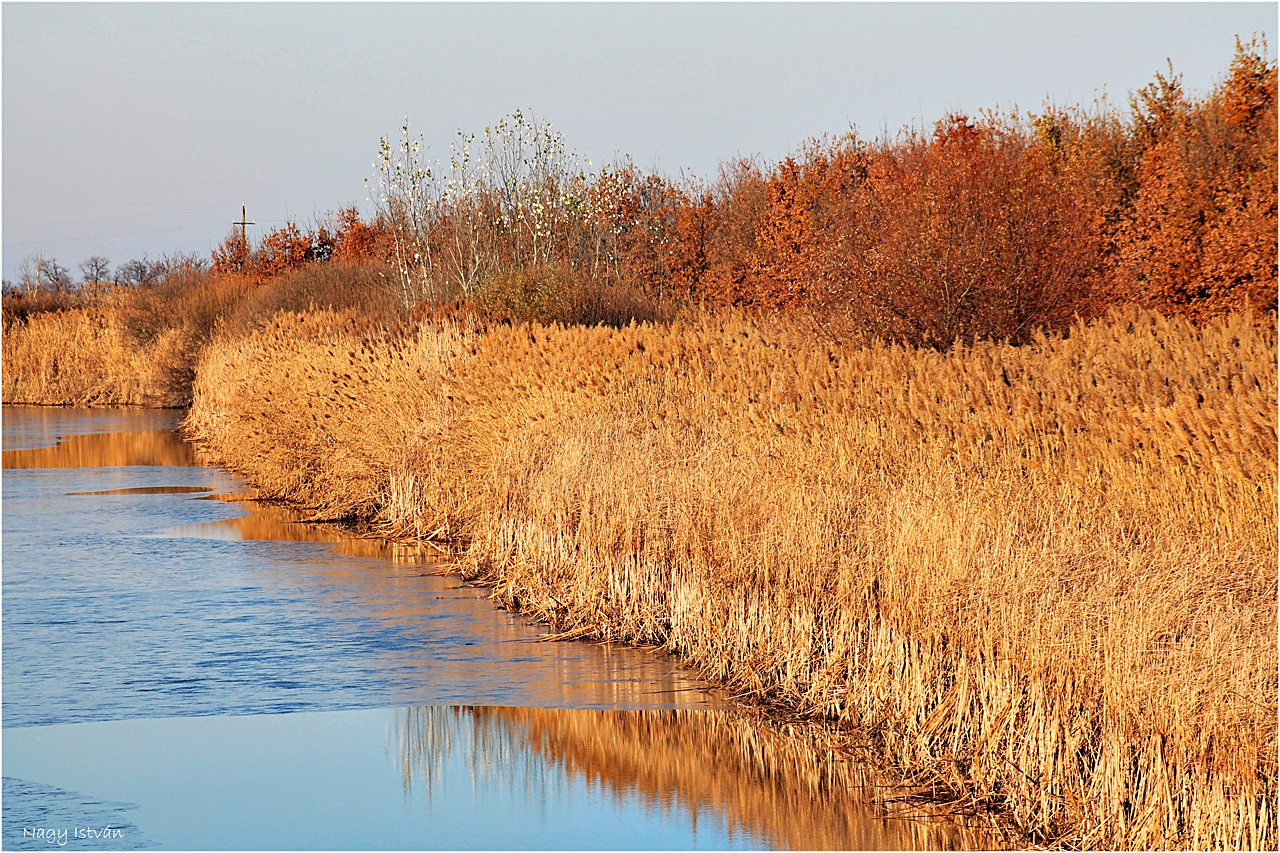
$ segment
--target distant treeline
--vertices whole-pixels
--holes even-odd
[[[1226,78],[1202,99],[1187,95],[1177,77],[1158,75],[1121,110],[1103,104],[1031,114],[948,115],[929,133],[910,131],[869,142],[853,134],[812,140],[775,166],[744,158],[724,164],[712,183],[676,182],[625,162],[591,173],[547,125],[516,114],[478,137],[460,137],[444,174],[432,169],[407,131],[397,150],[384,141],[378,217],[363,222],[353,208],[307,233],[290,223],[250,247],[235,233],[214,254],[212,272],[266,278],[332,258],[382,261],[396,269],[394,285],[405,304],[465,298],[535,319],[600,320],[678,299],[772,308],[821,310],[881,336],[918,344],[946,345],[958,338],[1027,339],[1038,327],[1062,328],[1074,315],[1091,316],[1114,304],[1132,302],[1199,319],[1251,304],[1262,309],[1276,305],[1277,207],[1276,68],[1257,41],[1239,46]]]
[[[807,312],[842,336],[859,334],[937,348],[978,337],[1025,342],[1039,329],[1064,330],[1074,317],[1094,318],[1113,305],[1136,304],[1201,321],[1242,307],[1275,308],[1277,274],[1277,71],[1264,43],[1256,39],[1238,46],[1225,78],[1203,98],[1187,94],[1177,76],[1159,74],[1121,109],[1108,104],[1011,114],[947,115],[929,132],[911,130],[869,142],[853,133],[811,140],[776,165],[745,157],[722,164],[714,181],[674,180],[623,161],[597,170],[571,152],[550,125],[517,112],[479,134],[459,134],[443,164],[428,161],[406,125],[398,145],[384,139],[373,193],[378,212],[364,219],[353,206],[307,228],[290,222],[254,241],[235,230],[213,253],[207,274],[253,286],[338,261],[386,291],[370,301],[380,309],[386,297],[403,313],[457,301],[491,316],[591,324],[662,318],[688,302]],[[201,258],[116,275],[125,286],[207,275]],[[94,258],[85,281],[104,279],[105,259]]]

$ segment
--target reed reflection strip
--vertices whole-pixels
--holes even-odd
[[[248,515],[222,520],[184,525],[170,529],[169,535],[183,537],[264,541],[327,543],[333,545],[336,552],[345,556],[385,559],[398,563],[442,563],[441,550],[426,543],[394,542],[372,534],[369,530],[310,520],[306,514],[284,506],[268,504],[253,500],[251,494],[209,495],[210,498],[239,504],[248,510]],[[117,490],[110,492],[96,492],[83,494],[109,494],[133,492],[138,490]]]
[[[154,430],[156,431],[108,433],[68,436],[60,439],[55,446],[21,450],[3,451],[3,469],[70,468],[83,468],[129,466],[164,466],[187,467],[199,466],[200,462],[195,449],[172,430]]]
[[[606,793],[617,804],[634,797],[665,813],[678,812],[693,820],[711,813],[723,821],[732,837],[778,849],[954,849],[993,848],[1000,839],[964,823],[917,814],[911,820],[897,819],[874,806],[877,779],[866,767],[825,745],[812,727],[793,727],[792,731],[741,714],[713,711],[589,711],[554,709],[477,707],[422,707],[402,711],[397,722],[401,769],[406,791],[445,785],[449,762],[464,763],[474,781],[488,786],[507,781],[527,798],[545,797],[556,771]]]
[[[216,490],[210,486],[157,486],[153,487],[144,487],[112,489],[91,491],[67,492],[66,496],[100,496],[125,495],[189,494],[210,493]]]

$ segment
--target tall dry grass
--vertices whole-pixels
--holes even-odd
[[[377,264],[336,261],[286,271],[266,282],[242,275],[214,276],[184,268],[144,287],[108,287],[42,294],[6,294],[4,302],[3,359],[4,402],[52,405],[182,407],[190,404],[195,362],[217,328],[235,335],[263,327],[278,313],[308,309],[357,310],[368,318],[385,319],[398,311],[386,281],[387,269]]]
[[[283,316],[257,335],[215,342],[201,360],[189,426],[213,454],[251,479],[264,495],[308,505],[317,516],[370,518],[390,533],[454,542],[467,573],[489,577],[500,602],[544,616],[562,635],[664,643],[739,692],[800,713],[834,719],[914,782],[942,787],[976,807],[992,809],[1038,844],[1097,847],[1263,848],[1276,846],[1277,693],[1276,336],[1274,316],[1231,315],[1197,329],[1185,321],[1132,312],[1018,348],[989,342],[945,352],[829,343],[803,327],[727,314],[656,328],[501,327],[482,333],[441,322],[402,333],[360,329],[348,316]]]
[[[166,328],[144,343],[129,331],[125,316],[116,308],[95,306],[30,315],[5,324],[3,332],[3,400],[7,403],[89,406],[132,405],[175,408],[190,403],[191,342],[183,327]]]

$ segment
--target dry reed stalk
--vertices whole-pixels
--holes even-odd
[[[501,327],[477,337],[444,325],[400,335],[362,333],[332,316],[283,320],[265,334],[215,344],[202,360],[190,425],[210,450],[269,494],[334,515],[361,515],[392,530],[461,542],[465,571],[491,579],[499,602],[541,615],[558,631],[622,641],[663,643],[737,691],[877,737],[882,756],[915,781],[949,788],[999,813],[1035,842],[1069,846],[1263,848],[1276,844],[1276,335],[1273,317],[1231,316],[1205,326],[1130,312],[1022,347],[983,343],[947,353],[822,343],[794,326],[726,314],[659,328]]]

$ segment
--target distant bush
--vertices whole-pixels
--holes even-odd
[[[1240,308],[1246,301],[1257,307],[1276,307],[1277,252],[1277,77],[1275,64],[1266,60],[1257,41],[1238,46],[1227,79],[1208,97],[1197,102],[1188,98],[1177,78],[1158,75],[1155,82],[1141,90],[1133,100],[1135,160],[1133,197],[1117,230],[1118,274],[1137,298],[1154,306],[1200,319]]]
[[[354,310],[374,318],[390,319],[397,314],[398,306],[389,283],[395,273],[388,265],[335,259],[327,263],[306,265],[282,273],[267,283],[249,286],[241,299],[226,312],[226,324],[232,329],[247,330],[263,326],[281,311],[298,311],[312,309]]]

